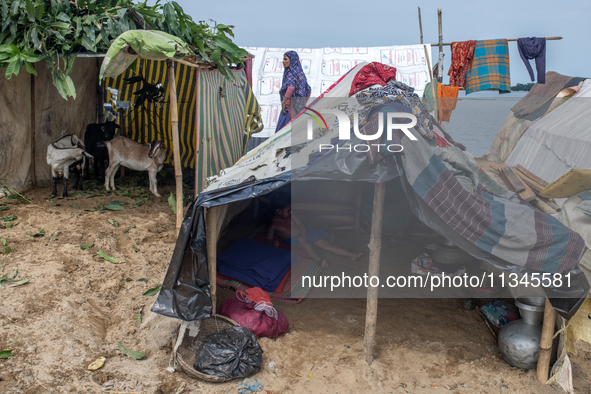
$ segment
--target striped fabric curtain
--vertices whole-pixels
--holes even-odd
[[[234,79],[225,78],[216,70],[208,71],[198,70],[196,79],[197,93],[197,111],[196,115],[197,131],[197,149],[199,153],[195,164],[196,188],[198,192],[206,187],[205,178],[219,174],[220,170],[230,167],[243,155],[248,140],[252,134],[261,131],[263,127],[259,104],[253,94],[250,86],[246,80],[246,73],[242,70],[234,72]]]
[[[226,79],[216,70],[206,71],[193,68],[179,63],[175,63],[175,79],[177,87],[179,122],[180,151],[182,167],[196,169],[196,192],[201,191],[205,178],[217,174],[220,170],[231,166],[240,158],[251,135],[263,129],[260,107],[247,81],[244,70],[234,71],[234,79]],[[140,143],[147,143],[159,139],[164,141],[168,150],[168,164],[172,164],[172,143],[169,98],[169,88],[166,62],[139,59],[134,70],[129,70],[116,78],[106,78],[106,102],[114,104],[113,109],[125,108],[124,120],[119,122],[126,131],[126,136]],[[143,83],[129,84],[124,80],[137,75],[143,76],[148,83],[155,85],[161,84],[165,93],[158,103],[141,108],[134,106],[136,94],[142,87]],[[204,143],[207,149],[201,150]],[[202,157],[198,152],[205,152]]]

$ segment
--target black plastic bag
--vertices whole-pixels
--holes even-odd
[[[235,326],[210,335],[205,338],[197,352],[196,358],[194,364],[195,370],[211,376],[230,378],[245,378],[257,372],[261,369],[263,351],[260,346],[256,338],[248,329],[239,326]]]

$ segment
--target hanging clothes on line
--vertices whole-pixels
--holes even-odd
[[[444,85],[433,80],[434,89],[431,89],[431,82],[426,85],[423,95],[423,102],[429,111],[436,111],[438,116],[438,123],[445,121],[449,123],[452,111],[456,108],[457,100],[460,88],[458,87]],[[436,96],[436,99],[433,98],[433,92]]]
[[[452,42],[451,49],[452,53],[451,64],[448,74],[450,78],[450,86],[456,86],[462,89],[465,89],[466,85],[467,74],[473,57],[476,40],[468,40],[470,41],[456,42]]]
[[[526,66],[532,81],[534,81],[534,75],[533,70],[528,59],[535,59],[536,70],[537,74],[537,83],[545,84],[545,74],[546,62],[545,58],[546,50],[546,39],[544,38],[528,37],[530,38],[519,38],[517,42],[519,53]]]
[[[448,86],[441,84],[437,84],[437,92],[438,100],[437,98],[438,108],[438,119],[439,123],[444,121],[449,122],[452,112],[456,107],[459,90],[459,87],[455,86]]]
[[[491,40],[477,41],[474,51],[474,56],[468,74],[466,89],[466,94],[482,90],[499,90],[500,93],[511,93],[509,53],[508,50],[507,39]]]

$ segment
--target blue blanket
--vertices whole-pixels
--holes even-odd
[[[220,274],[240,281],[246,284],[259,287],[267,291],[272,291],[276,289],[283,278],[291,267],[291,251],[262,244],[248,238],[239,240],[217,256],[218,271]]]

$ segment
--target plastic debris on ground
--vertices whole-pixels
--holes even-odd
[[[263,390],[263,384],[259,382],[255,379],[251,379],[245,378],[242,382],[238,383],[238,392],[241,394],[249,394],[253,393],[260,392]]]
[[[498,328],[502,327],[506,324],[511,321],[516,320],[520,317],[518,308],[514,304],[504,301],[498,300],[493,302],[489,302],[481,307],[480,306],[480,310],[487,320],[493,325]]]

